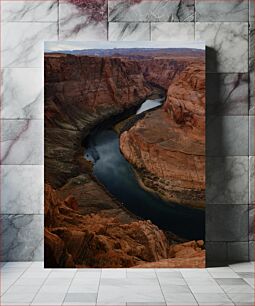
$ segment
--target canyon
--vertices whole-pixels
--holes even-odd
[[[108,120],[139,107],[142,102],[153,96],[167,96],[164,106],[156,110],[148,111],[142,119],[136,121],[120,134],[120,149],[127,160],[134,166],[139,180],[143,186],[167,199],[181,204],[202,208],[204,204],[204,87],[203,79],[204,59],[200,52],[191,52],[182,56],[173,51],[164,53],[152,50],[149,54],[136,58],[133,54],[107,57],[88,55],[75,55],[56,53],[45,54],[45,255],[47,267],[126,267],[137,266],[182,267],[205,266],[205,253],[202,241],[186,242],[173,235],[169,236],[148,220],[141,220],[130,212],[107,192],[92,174],[93,164],[82,156],[84,141],[92,129]]]

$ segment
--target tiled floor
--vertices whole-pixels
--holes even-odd
[[[109,305],[207,305],[254,305],[254,263],[245,263],[235,264],[228,267],[201,269],[88,269],[44,269],[42,262],[10,262],[1,264],[1,305]]]

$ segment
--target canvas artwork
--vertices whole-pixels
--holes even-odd
[[[46,42],[44,55],[45,117],[45,220],[44,259],[46,268],[126,268],[130,267],[143,268],[205,267],[205,46],[203,42],[176,43],[162,42]]]

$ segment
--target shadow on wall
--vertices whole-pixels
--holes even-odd
[[[222,106],[220,100],[222,87],[220,83],[221,81],[219,77],[215,73],[211,74],[206,73],[206,221],[205,219],[206,229],[205,237],[206,243],[206,267],[219,266],[227,265],[227,260],[226,243],[222,242],[223,249],[218,249],[219,245],[211,242],[215,241],[219,241],[214,233],[214,230],[218,223],[214,214],[211,213],[211,209],[212,199],[218,195],[214,193],[222,192],[221,190],[226,190],[228,184],[227,180],[219,180],[222,182],[220,190],[215,184],[215,182],[219,176],[224,175],[225,170],[224,167],[225,163],[216,162],[217,159],[212,158],[214,157],[216,152],[223,153],[224,149],[223,126],[222,117],[216,115]],[[206,47],[206,72],[211,71],[218,72],[217,51],[210,47]],[[211,137],[216,132],[211,129],[215,129],[217,124],[217,137]],[[211,112],[211,102],[213,102],[213,108],[216,112]],[[214,90],[207,90],[212,87]],[[219,215],[220,213],[220,205],[219,207]]]

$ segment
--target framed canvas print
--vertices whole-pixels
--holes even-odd
[[[203,42],[185,42],[181,43],[159,42],[46,42],[44,55],[45,117],[45,221],[44,259],[46,268],[125,268],[129,267],[148,268],[205,267],[205,57],[205,46]]]

